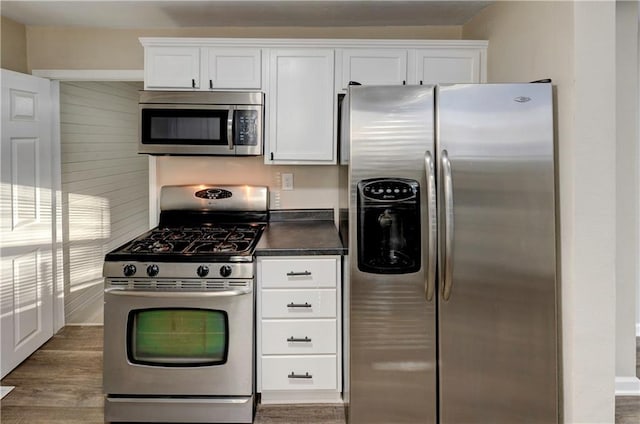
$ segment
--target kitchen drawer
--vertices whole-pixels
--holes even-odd
[[[263,288],[297,288],[336,287],[336,280],[337,260],[334,258],[303,258],[299,259],[266,259],[261,262],[261,283]]]
[[[264,318],[336,318],[336,289],[303,289],[301,290],[263,290],[261,293],[261,316]]]
[[[300,357],[294,356],[262,357],[262,390],[333,390],[337,389],[337,384],[336,355],[329,356],[308,356]],[[302,376],[310,378],[298,378]]]
[[[330,319],[328,320],[271,320],[262,322],[262,354],[266,355],[271,354],[335,354],[337,346],[336,335],[336,319]],[[297,341],[291,341],[292,338]]]

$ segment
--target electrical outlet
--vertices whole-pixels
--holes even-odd
[[[293,174],[291,173],[282,173],[282,190],[292,190],[294,189],[293,184]]]

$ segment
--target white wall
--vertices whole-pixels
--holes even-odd
[[[142,83],[109,82],[61,82],[60,89],[62,185],[63,205],[63,242],[65,301],[65,314],[67,324],[103,323],[103,287],[102,268],[105,254],[148,228],[148,161],[146,157],[137,154],[138,90],[142,88]]]
[[[639,195],[638,172],[639,141],[638,136],[638,78],[639,73],[638,60],[638,3],[634,1],[617,1],[616,6],[617,31],[616,62],[617,79],[616,84],[617,166],[616,255],[617,283],[616,288],[616,373],[618,390],[625,379],[635,380],[640,395],[640,381],[636,376],[636,312],[638,277],[638,260],[640,253],[638,246]]]
[[[490,44],[488,55],[488,81],[528,81],[547,77],[552,78],[556,89],[556,108],[560,233],[560,263],[562,350],[563,418],[565,423],[614,423],[615,331],[615,286],[616,282],[615,241],[616,146],[615,111],[615,2],[552,2],[518,1],[514,2],[497,2],[484,10],[463,28],[463,38],[488,39]]]

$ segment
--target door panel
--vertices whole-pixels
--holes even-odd
[[[2,256],[0,288],[1,333],[2,343],[0,369],[3,377],[53,335],[53,214],[52,169],[51,165],[52,143],[50,84],[48,80],[18,73],[2,70],[2,106],[1,185],[0,247]]]
[[[425,167],[425,155],[433,150],[433,87],[421,86],[388,86],[384,87],[363,86],[350,88],[350,115],[348,131],[351,149],[349,200],[350,204],[349,221],[350,278],[348,310],[349,322],[349,367],[349,394],[348,417],[351,424],[436,423],[436,344],[435,299],[427,302],[425,294],[426,266],[429,254],[426,242],[430,228],[427,221],[427,199]],[[358,182],[372,178],[403,178],[418,182],[420,215],[421,265],[417,272],[390,274],[380,274],[359,271],[358,241],[359,237],[357,191]]]
[[[438,144],[440,175],[444,178],[442,160],[445,151],[450,162],[452,187],[453,210],[446,211],[440,201],[441,229],[445,219],[453,219],[453,236],[451,241],[440,238],[443,265],[446,243],[451,243],[451,287],[449,300],[439,299],[440,359],[440,411],[442,424],[477,423],[509,424],[518,423],[546,424],[558,422],[558,399],[554,176],[554,157],[551,86],[547,84],[458,85],[440,87],[438,98]]]

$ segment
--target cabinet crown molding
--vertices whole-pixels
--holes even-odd
[[[449,49],[464,48],[488,48],[488,40],[459,40],[383,39],[294,39],[272,38],[202,38],[180,37],[140,37],[139,41],[144,47],[157,46],[180,46],[185,47],[189,46],[198,47],[210,46],[251,47],[277,48],[282,47],[314,47],[355,48],[368,47],[391,48],[445,48]]]

